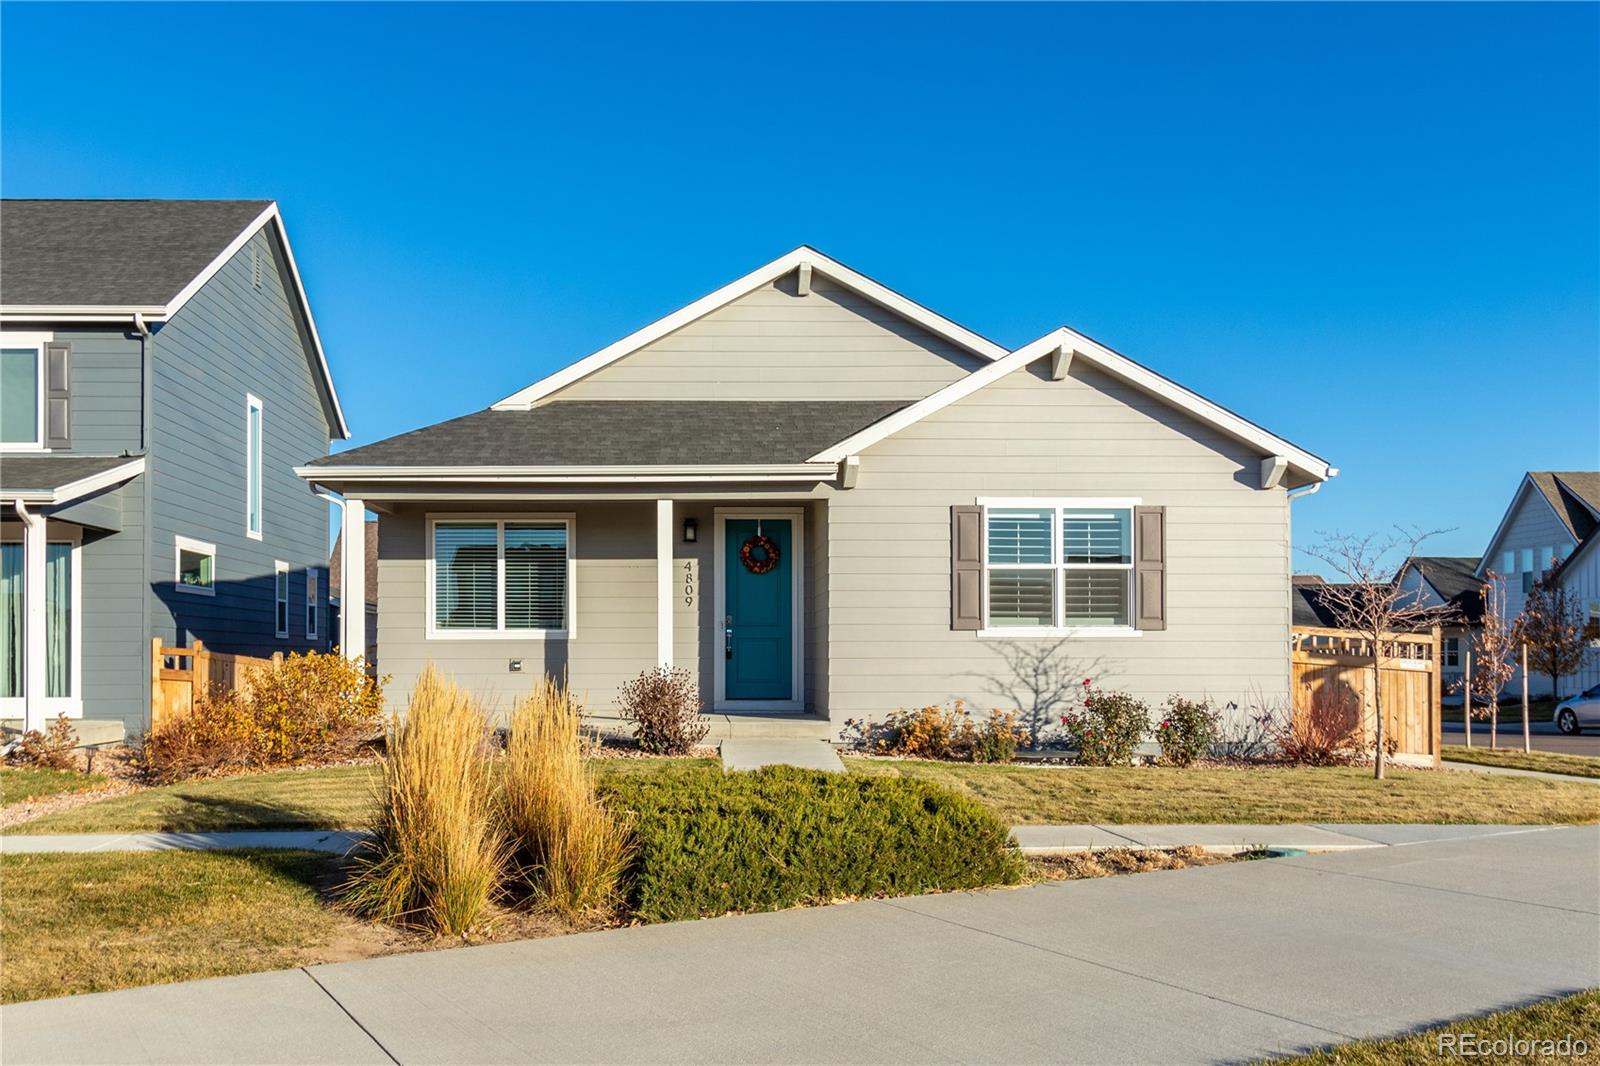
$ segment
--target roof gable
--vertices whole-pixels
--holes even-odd
[[[1600,539],[1600,472],[1574,472],[1530,471],[1525,474],[1487,545],[1475,572],[1479,577],[1485,573],[1501,541],[1528,500],[1535,497],[1548,508],[1578,546],[1573,555],[1584,549],[1592,540]]]
[[[803,245],[711,293],[492,405],[495,410],[526,410],[543,399],[683,327],[791,273],[807,278],[819,275],[863,297],[964,350],[988,360],[997,360],[1007,355],[1006,349],[809,247]]]
[[[1328,462],[1070,328],[1060,327],[960,380],[810,457],[813,462],[838,462],[1045,356],[1057,360],[1054,372],[1064,377],[1071,362],[1080,358],[1100,370],[1180,410],[1204,424],[1257,449],[1263,456],[1262,487],[1275,486],[1288,468],[1297,471],[1302,481],[1319,482],[1338,473]]]
[[[272,226],[287,269],[289,285],[309,338],[338,437],[351,436],[277,202],[262,200],[2,200],[0,204],[0,317],[6,321],[118,321],[171,320],[262,228]]]

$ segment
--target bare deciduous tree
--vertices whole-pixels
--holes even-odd
[[[1327,534],[1321,544],[1304,550],[1344,580],[1317,587],[1318,597],[1334,616],[1340,627],[1361,635],[1370,651],[1374,716],[1374,770],[1376,779],[1385,777],[1385,739],[1380,673],[1384,661],[1393,657],[1391,650],[1393,634],[1423,630],[1452,620],[1453,608],[1425,606],[1418,597],[1405,591],[1396,577],[1401,564],[1415,556],[1422,543],[1443,530],[1421,531],[1397,527],[1392,534]]]
[[[1491,747],[1497,746],[1497,724],[1499,699],[1516,670],[1516,657],[1519,640],[1515,621],[1507,617],[1505,582],[1492,570],[1485,572],[1488,582],[1481,591],[1484,605],[1480,628],[1471,641],[1471,691],[1464,695],[1464,720],[1469,731],[1473,697],[1482,697],[1490,707]]]
[[[1550,570],[1534,584],[1515,623],[1518,635],[1527,645],[1529,668],[1551,677],[1553,698],[1559,701],[1559,678],[1576,676],[1589,653],[1578,599],[1558,580],[1566,560],[1557,560]]]

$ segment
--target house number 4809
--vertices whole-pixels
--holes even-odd
[[[685,606],[692,607],[695,601],[695,569],[693,560],[685,560],[682,567],[681,580],[681,590]]]

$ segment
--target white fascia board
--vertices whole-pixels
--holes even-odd
[[[19,500],[24,503],[52,506],[70,502],[122,483],[142,473],[145,468],[145,459],[140,457],[118,466],[57,487],[51,490],[4,492],[0,497],[8,501]]]
[[[495,410],[527,410],[540,400],[745,295],[798,269],[803,264],[809,264],[814,274],[824,276],[966,350],[994,362],[1008,355],[1006,349],[809,247],[802,246],[584,358],[491,405]]]
[[[1284,456],[1291,466],[1319,482],[1338,473],[1327,462],[1070,328],[1062,327],[1014,351],[1002,359],[978,369],[941,390],[813,456],[811,462],[836,462],[849,454],[858,452],[1018,369],[1067,345],[1081,359],[1232,437],[1259,449],[1266,456]]]
[[[837,477],[837,463],[809,463],[766,465],[665,466],[465,467],[329,466],[301,466],[294,469],[296,475],[310,482],[441,482],[464,483],[504,482],[525,483],[580,483],[738,481],[822,481]]]
[[[146,306],[0,305],[0,321],[109,322],[127,321],[135,315],[158,321],[169,321],[195,295],[269,222],[274,224],[285,253],[295,295],[305,319],[323,379],[331,399],[340,439],[349,439],[351,434],[338,397],[328,362],[278,206],[274,201],[253,220],[194,278],[166,305]]]

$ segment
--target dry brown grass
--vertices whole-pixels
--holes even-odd
[[[629,851],[627,830],[597,798],[593,774],[585,760],[581,721],[581,705],[568,689],[547,675],[513,712],[501,785],[501,808],[521,869],[521,877],[539,901],[570,919],[607,912],[615,902]]]
[[[1240,857],[1214,854],[1197,847],[1186,846],[1172,849],[1106,849],[1056,856],[1037,857],[1031,860],[1030,867],[1037,880],[1059,880],[1082,879],[1211,865],[1235,861]]]
[[[384,920],[463,937],[482,921],[508,859],[495,820],[488,717],[474,698],[446,679],[430,664],[419,678],[404,717],[394,716],[389,725],[374,852],[361,858],[347,889],[347,902],[359,912]]]

